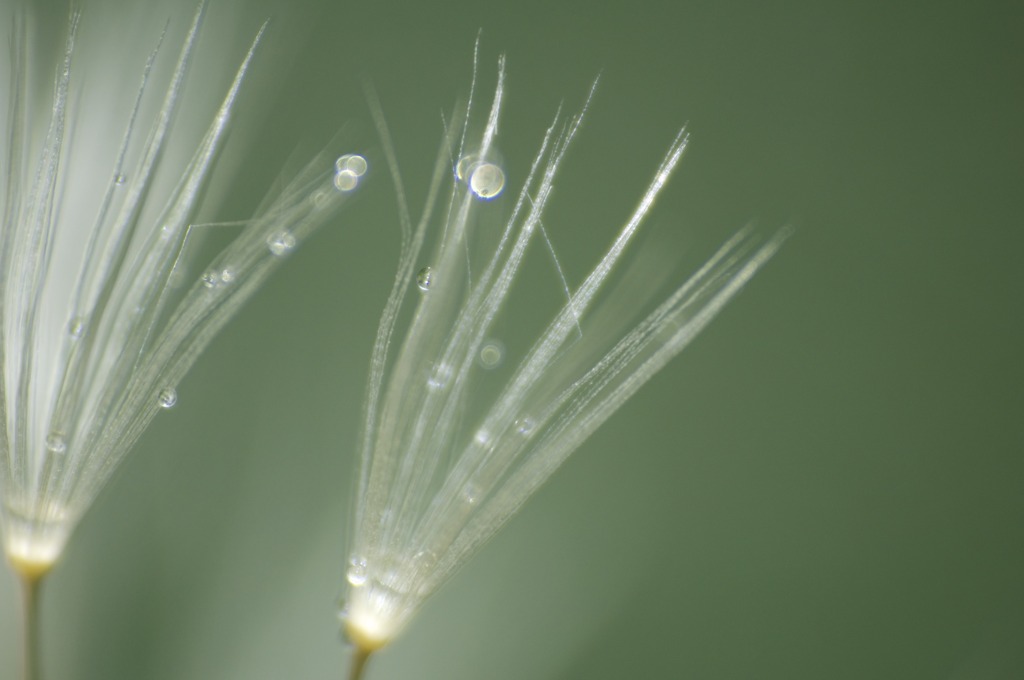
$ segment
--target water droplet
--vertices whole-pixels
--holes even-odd
[[[446,364],[439,364],[433,368],[427,381],[427,385],[430,390],[436,391],[444,389],[448,384],[451,377],[452,370],[450,366]]]
[[[73,317],[69,323],[68,330],[69,335],[72,340],[79,340],[82,336],[85,330],[85,319],[82,317]]]
[[[327,206],[330,200],[330,192],[323,190],[312,193],[311,200],[315,208],[321,209]]]
[[[296,246],[296,239],[294,235],[287,231],[282,231],[268,236],[267,241],[268,248],[273,255],[278,256],[284,255],[291,251]]]
[[[482,491],[474,482],[468,482],[463,488],[461,496],[464,502],[470,505],[476,505],[480,500]]]
[[[178,398],[176,390],[170,387],[162,389],[158,395],[158,404],[161,408],[170,409],[176,405]]]
[[[335,168],[338,173],[348,171],[357,177],[361,177],[367,171],[368,165],[366,160],[363,156],[356,154],[344,154],[337,159],[335,163]]]
[[[51,453],[57,454],[61,454],[65,453],[67,446],[66,438],[62,432],[54,430],[47,436],[45,441],[46,447]]]
[[[478,156],[474,154],[467,154],[460,159],[456,165],[455,171],[457,179],[463,182],[466,182],[472,173],[473,169],[481,162]]]
[[[487,162],[476,165],[472,170],[469,179],[469,187],[474,194],[483,199],[488,200],[495,198],[501,193],[505,183],[504,173],[499,166]]]
[[[417,274],[416,279],[417,286],[423,291],[427,291],[431,286],[433,279],[433,270],[428,266],[421,269]]]
[[[348,169],[337,171],[334,178],[334,185],[339,191],[348,192],[356,188],[359,181],[359,175]]]
[[[502,343],[493,340],[485,343],[482,347],[479,354],[480,363],[484,369],[492,369],[498,367],[504,359],[505,349]]]
[[[126,176],[123,174],[119,174],[115,176],[114,181],[115,185],[122,186],[126,183]]]
[[[437,562],[437,557],[435,553],[428,549],[417,552],[413,557],[413,563],[414,567],[417,571],[424,572],[431,570]]]
[[[212,269],[205,271],[201,277],[202,284],[207,288],[212,289],[220,286],[230,284],[235,281],[236,277],[235,271],[229,267],[220,270]]]
[[[408,593],[410,588],[408,564],[397,560],[388,560],[383,568],[373,575],[375,584],[383,587],[395,594],[401,595]]]
[[[515,421],[514,426],[517,432],[522,435],[527,435],[531,433],[535,427],[535,422],[529,416],[525,416]]]
[[[485,429],[481,428],[475,433],[474,437],[474,441],[481,446],[486,447],[491,441],[491,435],[489,431]]]
[[[357,556],[353,556],[349,561],[349,567],[346,573],[346,579],[352,586],[357,587],[363,586],[368,581],[368,564],[365,558]]]

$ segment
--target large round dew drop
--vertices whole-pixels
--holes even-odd
[[[505,182],[504,173],[500,167],[494,164],[484,162],[476,165],[472,170],[469,177],[469,188],[477,197],[487,200],[497,197],[503,189]]]

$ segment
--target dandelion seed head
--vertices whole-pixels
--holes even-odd
[[[11,161],[4,169],[5,190],[0,200],[0,513],[4,547],[12,562],[40,564],[55,561],[77,521],[155,415],[177,403],[176,386],[207,344],[284,258],[278,257],[312,234],[357,189],[358,181],[343,194],[336,186],[338,153],[321,153],[293,178],[285,177],[249,219],[238,223],[233,239],[213,258],[187,246],[232,118],[264,29],[257,31],[246,53],[222,53],[196,69],[207,2],[199,2],[195,13],[153,27],[152,47],[135,62],[114,38],[124,27],[103,17],[103,7],[73,7],[62,49],[50,64],[32,31],[53,26],[29,20],[30,7],[15,16],[0,80],[9,85],[0,115],[0,156]],[[351,156],[343,171],[361,179],[366,172],[365,158]],[[186,73],[199,71],[214,87],[186,87]],[[184,272],[192,270],[200,276],[180,285]]]
[[[506,360],[506,348],[493,339],[495,325],[511,296],[532,240],[539,235],[553,252],[543,217],[561,164],[580,128],[582,116],[556,118],[544,134],[529,172],[510,200],[489,206],[484,202],[504,193],[507,178],[493,156],[504,95],[503,61],[484,128],[478,138],[467,133],[474,111],[472,98],[462,118],[449,125],[446,138],[453,147],[437,161],[427,214],[417,222],[403,217],[404,246],[399,271],[378,330],[367,395],[351,554],[366,557],[366,577],[348,585],[344,619],[350,639],[365,652],[379,648],[399,633],[431,594],[510,518],[567,458],[655,373],[684,348],[775,251],[784,236],[777,235],[760,246],[746,231],[734,238],[633,329],[621,332],[621,324],[578,343],[602,290],[678,164],[688,141],[685,131],[676,135],[643,195],[589,275],[573,287],[555,264],[564,287],[552,293],[564,300],[514,367],[504,385],[493,386],[497,376],[480,377]],[[424,294],[409,296],[415,307],[401,341],[393,337],[410,278]],[[508,216],[479,243],[474,228],[504,209]],[[415,270],[430,229],[438,234],[430,266]],[[431,212],[434,203],[447,194],[449,203]],[[386,146],[389,137],[377,113]],[[448,158],[458,158],[453,173]]]

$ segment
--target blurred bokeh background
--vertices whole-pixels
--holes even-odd
[[[1024,10],[1005,2],[493,2],[434,3],[212,0],[203,49],[222,46],[233,64],[266,16],[274,21],[247,88],[222,174],[210,191],[209,220],[243,219],[282,170],[336,136],[376,164],[362,196],[293,257],[211,347],[179,388],[179,405],[159,417],[79,528],[43,593],[45,672],[48,680],[342,678],[346,653],[335,616],[342,581],[346,522],[367,358],[397,256],[395,205],[366,103],[364,80],[373,83],[391,127],[411,202],[420,206],[441,136],[441,115],[469,90],[474,40],[480,35],[481,88],[491,88],[498,54],[508,57],[508,100],[500,143],[515,188],[557,106],[579,108],[595,75],[602,76],[586,125],[564,169],[546,226],[571,283],[580,280],[634,203],[678,127],[688,124],[694,138],[682,168],[652,215],[650,242],[680,262],[678,275],[744,224],[798,227],[782,252],[698,340],[596,434],[492,543],[434,598],[401,638],[373,662],[368,679],[891,678],[999,680],[1024,677],[1024,347],[1021,198],[1024,194]],[[14,578],[0,574],[0,678],[17,677],[18,601]],[[113,15],[112,42],[158,35],[171,3],[137,3],[137,10]],[[523,282],[522,296],[561,296],[556,279]],[[61,36],[64,9],[42,28]]]

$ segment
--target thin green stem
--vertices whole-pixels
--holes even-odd
[[[349,675],[348,680],[360,680],[362,676],[372,651],[358,644],[352,644],[352,651]]]
[[[42,574],[22,572],[21,577],[23,600],[23,680],[41,680],[39,651],[39,608]]]

